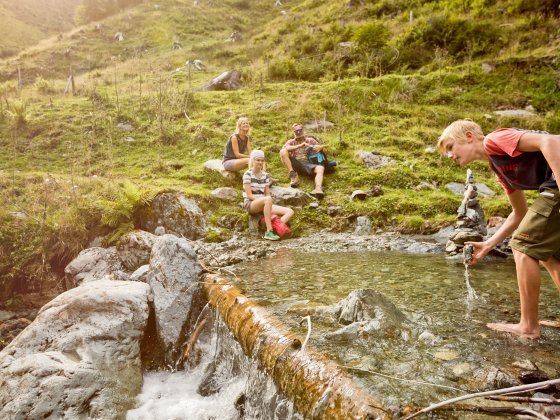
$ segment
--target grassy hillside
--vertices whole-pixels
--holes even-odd
[[[454,221],[460,200],[444,187],[448,181],[464,181],[465,171],[432,151],[438,136],[448,123],[464,116],[478,121],[486,132],[505,125],[560,132],[559,30],[553,8],[535,0],[531,10],[523,9],[528,2],[508,1],[405,2],[367,1],[349,8],[347,1],[292,0],[277,8],[270,1],[226,0],[221,2],[167,0],[145,3],[99,23],[80,27],[57,40],[28,49],[16,57],[25,77],[23,91],[17,92],[13,58],[0,62],[0,194],[3,204],[0,208],[0,280],[11,292],[21,292],[42,284],[36,279],[56,278],[68,261],[96,235],[105,234],[107,244],[134,225],[134,214],[143,198],[166,189],[178,189],[195,198],[208,215],[213,229],[207,240],[223,240],[231,236],[231,220],[246,221],[246,216],[237,205],[228,205],[211,200],[210,191],[224,184],[240,189],[240,182],[227,182],[202,170],[204,161],[219,157],[239,115],[251,118],[254,145],[266,151],[271,174],[287,186],[288,180],[277,155],[295,121],[306,122],[325,116],[336,128],[318,133],[339,165],[336,173],[326,178],[326,197],[318,209],[306,208],[297,212],[292,226],[299,236],[320,228],[346,230],[358,215],[369,215],[376,226],[408,233],[428,233]],[[508,214],[507,201],[485,164],[471,166],[477,179],[498,192],[497,198],[481,200],[487,216]],[[231,66],[243,73],[243,88],[234,92],[201,92],[197,88]],[[358,150],[374,151],[394,158],[397,164],[369,172],[355,155]],[[368,189],[378,183],[386,194],[358,203],[348,198],[353,189]],[[494,110],[524,108],[530,104],[535,110],[534,118],[499,117]],[[184,61],[197,58],[206,62],[206,72],[193,72],[190,90]],[[62,95],[70,65],[76,76],[77,95]],[[242,34],[241,42],[224,42],[234,30]],[[129,133],[118,128],[119,123],[131,124],[135,129]],[[126,35],[121,43],[112,38],[118,30]],[[25,212],[29,217],[22,221],[12,212]],[[435,185],[435,190],[417,188],[424,183]],[[333,205],[342,207],[336,215],[327,210]],[[179,41],[184,49],[173,50],[173,41]],[[305,181],[302,189],[312,190],[312,181]],[[261,106],[279,100],[277,108]],[[353,43],[342,48],[339,42]]]
[[[7,57],[35,44],[40,40],[59,33],[67,31],[73,27],[74,11],[81,0],[0,0],[0,57]]]

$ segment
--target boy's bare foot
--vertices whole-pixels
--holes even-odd
[[[539,323],[540,325],[545,326],[557,328],[560,328],[560,321],[552,321],[546,320],[543,320],[539,321]]]
[[[498,331],[505,332],[522,337],[533,339],[540,338],[540,328],[530,331],[523,328],[518,324],[511,324],[491,323],[487,323],[487,327],[493,330]]]

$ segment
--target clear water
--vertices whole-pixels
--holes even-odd
[[[328,305],[338,302],[355,289],[372,288],[383,294],[405,313],[411,327],[408,333],[344,341],[325,338],[325,334],[341,327],[312,318],[312,331],[308,346],[328,354],[341,365],[362,369],[351,371],[369,390],[386,404],[396,408],[402,404],[423,405],[457,396],[463,392],[408,381],[415,381],[460,389],[471,392],[508,386],[497,380],[489,386],[481,377],[496,377],[485,373],[498,369],[515,378],[527,361],[532,362],[552,379],[560,377],[560,359],[558,352],[560,329],[543,328],[542,339],[530,340],[491,331],[484,325],[488,322],[518,322],[519,305],[514,263],[511,259],[478,263],[466,272],[462,261],[446,259],[444,255],[419,255],[390,252],[336,253],[304,253],[292,250],[281,250],[273,257],[237,266],[233,280],[244,293],[266,307],[304,337],[307,332],[307,322],[300,323],[303,317],[288,312],[289,307],[306,303]],[[560,319],[560,294],[544,270],[539,311],[541,319]],[[423,332],[428,335],[426,340],[417,338]]]

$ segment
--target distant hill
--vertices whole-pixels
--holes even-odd
[[[0,57],[6,57],[17,53],[27,47],[35,44],[43,38],[72,29],[75,10],[82,0],[0,0]]]

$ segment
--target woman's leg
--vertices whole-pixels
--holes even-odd
[[[272,207],[272,199],[269,195],[264,197],[261,197],[256,199],[251,202],[250,207],[250,213],[253,214],[262,212],[264,214],[266,227],[267,231],[271,231],[272,229],[271,221]]]
[[[229,171],[236,171],[244,169],[247,169],[249,164],[249,158],[242,158],[240,159],[233,159],[223,162],[224,169],[228,170]]]
[[[277,205],[272,205],[272,214],[278,215],[282,221],[283,223],[287,223],[291,218],[294,214],[294,211],[290,208]]]

